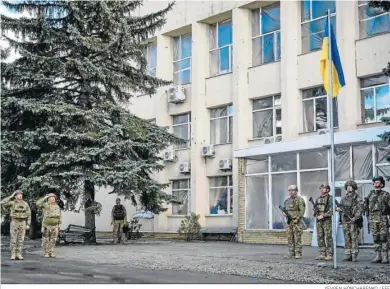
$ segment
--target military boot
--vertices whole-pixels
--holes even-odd
[[[357,254],[352,254],[352,262],[357,262]]]
[[[376,251],[376,255],[374,259],[371,260],[372,263],[380,263],[382,260],[381,251]]]
[[[383,251],[382,254],[383,252],[382,257],[382,263],[384,264],[388,264],[389,262],[388,255],[388,251]]]
[[[319,256],[315,257],[315,260],[325,260],[326,256],[325,255],[321,253]]]
[[[352,261],[352,256],[349,254],[345,254],[343,260],[344,261]]]
[[[13,250],[11,253],[11,258],[9,259],[14,260],[16,259],[16,252]]]
[[[16,259],[20,260],[24,260],[23,256],[22,256],[20,251],[17,251],[16,255]]]
[[[44,256],[44,258],[49,258],[51,256],[47,253],[45,253]]]
[[[332,261],[333,259],[332,255],[327,255],[324,260],[327,261]]]

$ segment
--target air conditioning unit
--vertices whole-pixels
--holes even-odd
[[[230,159],[223,159],[219,161],[219,169],[222,170],[231,170],[232,168],[232,160]]]
[[[319,135],[328,134],[329,133],[329,129],[319,129],[321,130],[317,130],[317,134]]]
[[[168,162],[172,162],[176,161],[177,157],[176,159],[175,151],[172,149],[165,151],[164,154],[164,158],[163,156],[164,161]]]
[[[282,140],[282,136],[277,136],[275,137],[270,137],[264,138],[264,144],[270,144],[276,142],[281,142]]]
[[[176,87],[169,88],[168,91],[168,102],[171,103],[181,103],[185,101],[186,99],[186,92],[184,87],[182,86],[174,86]]]
[[[215,154],[214,146],[212,145],[203,145],[202,148],[202,156],[205,157],[214,156]]]
[[[190,173],[191,169],[191,167],[190,162],[183,162],[185,163],[181,163],[179,169],[180,173],[185,174],[186,174]]]

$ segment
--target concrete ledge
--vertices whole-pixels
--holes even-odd
[[[238,239],[240,243],[264,244],[271,244],[286,245],[287,241],[286,230],[251,230],[249,231],[238,231]],[[304,231],[302,237],[302,245],[311,245],[313,232],[309,231]]]

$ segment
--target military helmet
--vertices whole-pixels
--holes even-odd
[[[13,193],[16,195],[21,194],[19,195],[23,195],[22,191],[21,190],[17,190]]]
[[[378,181],[380,181],[384,187],[385,185],[385,181],[383,177],[384,176],[376,176],[378,177],[374,177],[372,180],[373,182]]]
[[[291,185],[288,187],[288,191],[289,191],[293,190],[298,191],[298,187],[295,185]]]
[[[329,185],[327,185],[321,184],[319,188],[319,189],[324,188],[328,190],[329,192],[331,189]]]
[[[344,186],[344,187],[346,191],[348,186],[352,186],[353,190],[357,190],[357,185],[355,181],[351,180],[349,181],[347,181]]]

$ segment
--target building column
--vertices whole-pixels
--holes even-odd
[[[206,161],[201,155],[201,148],[205,141],[209,139],[209,131],[210,127],[209,114],[205,105],[205,101],[206,93],[205,89],[209,66],[209,25],[201,23],[194,23],[192,26],[192,77],[191,112],[191,197],[190,201],[191,207],[191,212],[195,212],[200,215],[200,221],[201,226],[205,226],[205,217],[209,211],[209,191],[206,170]]]
[[[156,76],[164,80],[173,81],[173,46],[171,37],[163,35],[157,35],[157,63]],[[168,101],[167,92],[168,86],[158,88],[156,94],[153,95],[156,114],[156,125],[166,127],[172,127],[172,119],[168,113]],[[168,205],[168,210],[159,214],[154,216],[154,232],[166,232],[168,229],[168,223],[167,216],[172,213],[171,205]],[[163,170],[157,174],[156,173],[159,183],[169,183],[169,174],[167,170]],[[166,189],[167,194],[171,192],[171,186]]]
[[[336,1],[336,35],[339,53],[344,74],[346,85],[345,87],[341,88],[338,98],[338,107],[339,129],[341,131],[352,130],[356,129],[357,124],[361,124],[361,110],[360,87],[359,80],[356,76],[357,67],[356,66],[355,40],[359,38],[359,22],[357,4],[355,1]],[[343,15],[348,15],[348,17],[344,17]]]
[[[233,150],[248,147],[248,141],[251,137],[252,130],[247,127],[252,125],[251,109],[251,102],[249,98],[248,69],[251,65],[251,10],[238,8],[234,8],[232,12],[233,38],[233,83],[232,87],[233,91]],[[233,159],[233,224],[235,227],[238,223],[240,210],[239,205],[239,159]]]
[[[298,86],[298,56],[301,52],[300,48],[301,44],[300,29],[301,29],[300,10],[301,1],[280,1],[280,14],[282,16],[280,20],[281,30],[281,89],[282,111],[282,138],[291,140],[298,138],[301,127],[302,119],[302,106],[301,95]],[[287,17],[283,17],[283,15],[288,15]]]
[[[246,208],[245,201],[246,191],[245,193],[246,188],[245,169],[245,158],[241,158],[237,161],[238,165],[237,169],[238,181],[237,180],[238,188],[238,213],[239,211],[238,218],[238,242],[243,242],[244,240],[245,229],[246,215]]]

